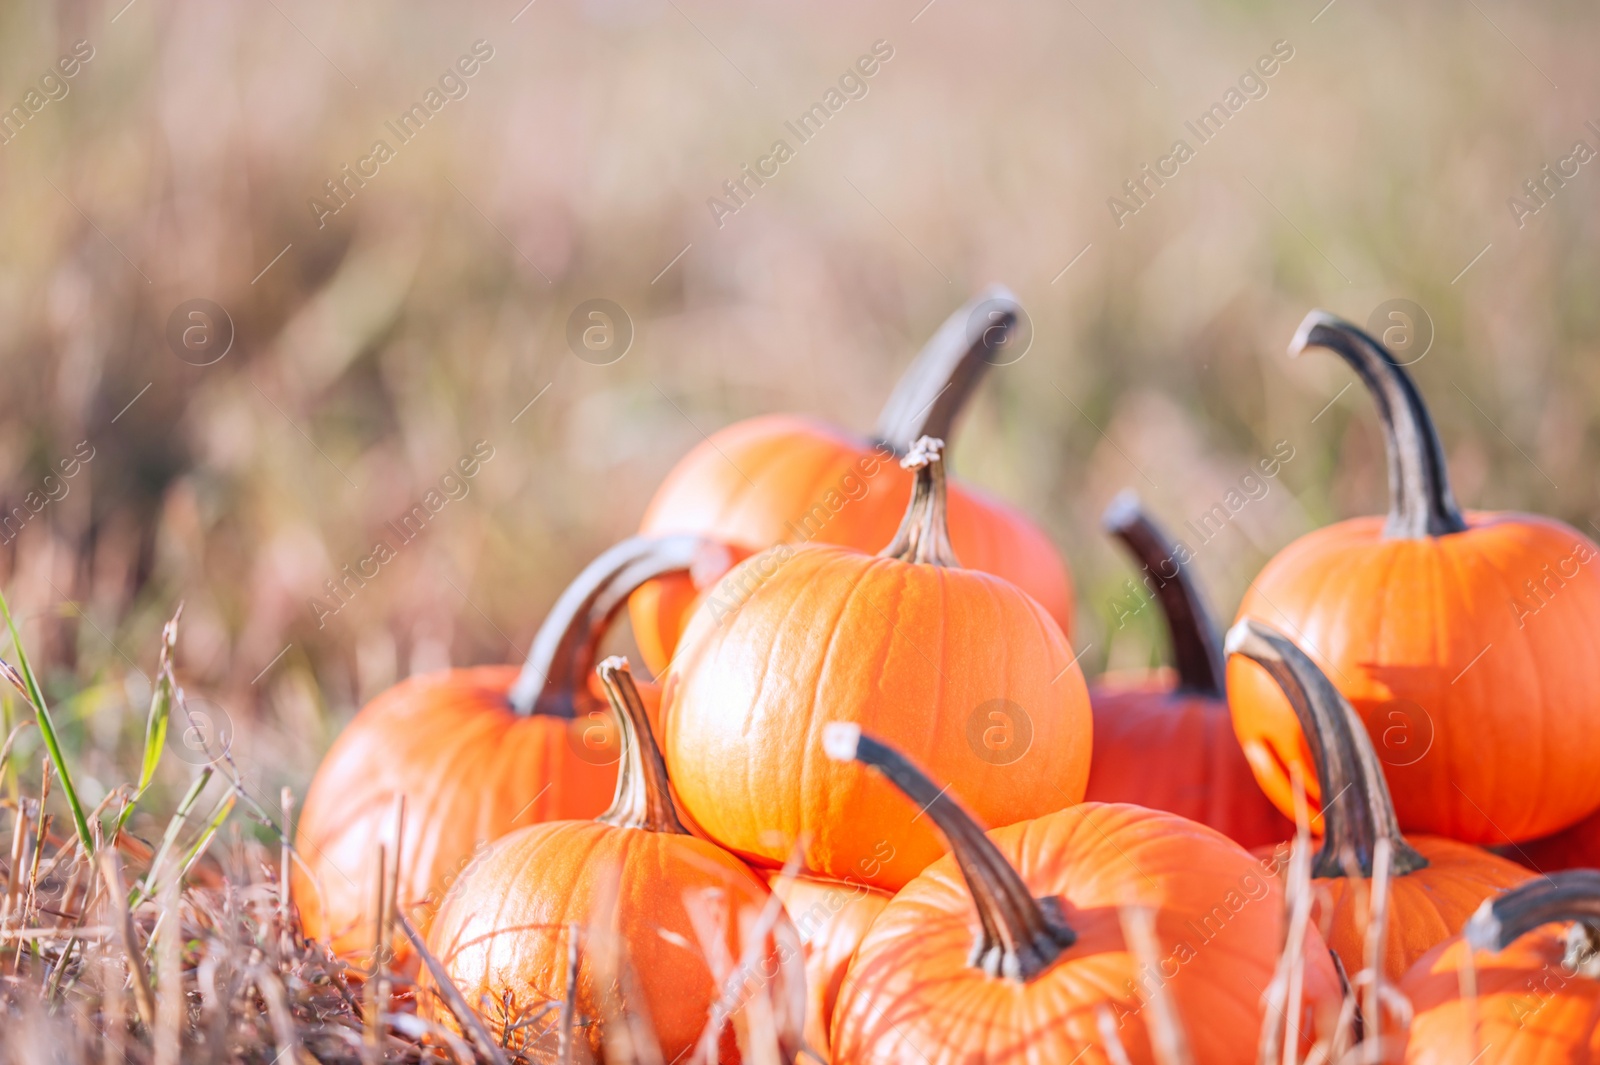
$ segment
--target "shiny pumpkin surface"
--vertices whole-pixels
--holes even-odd
[[[1385,769],[1402,828],[1488,845],[1543,836],[1572,824],[1600,806],[1600,774],[1593,771],[1591,754],[1600,741],[1600,548],[1562,523],[1530,515],[1469,513],[1467,531],[1439,537],[1384,540],[1382,517],[1357,518],[1327,527],[1298,539],[1267,564],[1246,595],[1238,613],[1288,631],[1342,691],[1363,719]],[[1293,712],[1272,680],[1255,664],[1236,658],[1228,666],[1228,689],[1237,733],[1262,788],[1286,814],[1293,806],[1288,766],[1299,764],[1313,803],[1319,800],[1315,773]],[[1525,581],[1547,588],[1535,600]]]
[[[1399,990],[1410,999],[1414,1014],[1403,1058],[1408,1065],[1592,1065],[1600,1061],[1600,982],[1577,973],[1564,962],[1566,923],[1551,923],[1521,937],[1499,952],[1475,951],[1470,959],[1477,992],[1470,1000],[1462,994],[1462,972],[1468,965],[1469,946],[1459,937],[1442,944],[1419,960],[1404,977]]]
[[[979,927],[970,894],[953,858],[942,858],[895,896],[870,929],[848,971],[834,1016],[833,1042],[836,1065],[964,1065],[974,1062],[1114,1063],[1099,1030],[1098,1010],[1109,1009],[1128,1059],[1136,1065],[1154,1062],[1140,982],[1163,979],[1199,1062],[1253,1062],[1267,1007],[1261,995],[1272,979],[1284,928],[1282,891],[1258,860],[1215,831],[1172,815],[1131,806],[1088,803],[987,834],[1037,897],[1056,896],[1077,940],[1048,968],[1026,985],[985,974],[966,961]],[[1161,951],[1159,977],[1146,972],[1125,942],[1118,908],[1150,906]],[[1314,927],[1306,938],[1306,1001],[1316,1003],[1337,996],[1337,977]]]
[[[805,1037],[808,1044],[825,1052],[829,1051],[831,1018],[849,961],[870,926],[892,897],[887,893],[860,885],[807,877],[784,878],[776,874],[768,878],[769,887],[781,899],[802,943],[805,966],[806,992]]]
[[[801,839],[807,870],[896,891],[945,850],[940,835],[889,784],[856,766],[834,763],[823,752],[820,735],[827,722],[852,721],[906,753],[943,782],[985,825],[1009,824],[1081,801],[1088,773],[1092,728],[1086,687],[1064,635],[1036,601],[1003,580],[976,571],[905,562],[836,547],[808,546],[759,554],[735,569],[728,580],[754,590],[727,614],[698,611],[662,690],[663,751],[683,806],[708,836],[757,864],[780,867]]]
[[[665,479],[647,509],[640,529],[644,534],[689,533],[708,534],[752,553],[782,542],[836,544],[874,552],[892,539],[910,498],[913,476],[872,443],[811,419],[790,415],[772,415],[747,419],[720,430],[684,457]],[[1046,535],[1017,509],[952,480],[949,492],[949,534],[962,566],[1002,576],[1035,597],[1069,637],[1072,632],[1073,591],[1066,565]],[[687,576],[653,581],[634,593],[629,608],[636,638],[648,666],[657,673],[666,666],[698,598]]]
[[[513,714],[506,697],[519,670],[511,665],[449,670],[410,678],[368,702],[339,736],[313,778],[299,820],[295,844],[300,859],[292,870],[292,893],[307,936],[325,942],[343,956],[372,950],[371,912],[376,873],[375,844],[382,839],[392,848],[395,796],[406,797],[406,817],[397,905],[424,935],[443,897],[482,856],[489,842],[514,828],[544,820],[594,817],[606,809],[615,786],[618,754],[615,723],[597,702],[594,717],[584,720]],[[396,965],[414,965],[408,942],[396,936]]]
[[[713,972],[706,959],[724,949],[734,965],[743,955],[740,927],[752,927],[771,893],[744,865],[713,844],[691,836],[588,822],[562,821],[522,828],[500,840],[458,892],[445,902],[428,943],[468,1002],[511,1003],[512,1024],[545,1003],[565,1000],[571,924],[581,930],[575,1010],[584,1018],[610,1016],[617,977],[606,970],[612,947],[597,943],[597,935],[622,946],[633,991],[621,993],[621,1007],[648,1016],[664,1061],[686,1060],[708,1024],[724,972]],[[755,992],[781,997],[788,991],[779,956],[796,950],[793,928],[780,913],[777,925],[756,955]],[[712,1043],[720,1062],[739,1061],[732,1023],[725,1021]],[[436,995],[425,994],[423,1008],[434,1021],[454,1027],[452,1016]],[[483,1015],[497,1041],[507,1037],[498,1010]],[[509,1034],[509,1046],[519,1048],[545,1026]],[[590,1052],[600,1059],[598,1026],[583,1028]],[[597,909],[613,898],[615,909]],[[797,1000],[792,1027],[799,1027]]]
[[[1098,678],[1088,687],[1093,716],[1093,753],[1085,799],[1096,802],[1127,802],[1173,813],[1212,827],[1249,849],[1292,837],[1295,827],[1262,792],[1237,740],[1227,702],[1204,695],[1175,691],[1171,670],[1144,673],[1113,673]]]

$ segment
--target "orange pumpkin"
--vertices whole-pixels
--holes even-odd
[[[591,817],[603,810],[616,781],[616,730],[603,702],[587,686],[601,636],[634,587],[656,574],[715,568],[727,555],[719,545],[694,537],[636,538],[617,544],[592,562],[560,597],[537,635],[526,665],[466,668],[412,677],[376,697],[359,712],[332,746],[312,781],[299,818],[291,889],[306,934],[347,956],[372,950],[376,841],[394,845],[393,813],[397,795],[407,799],[397,903],[424,935],[443,896],[482,855],[489,841],[515,827],[549,819]],[[395,937],[395,964],[404,969],[414,964],[408,941]]]
[[[817,743],[826,720],[851,719],[916,753],[986,820],[1005,824],[1081,801],[1087,776],[1092,730],[1086,689],[1067,640],[1039,603],[1002,578],[958,567],[946,534],[942,444],[924,437],[903,462],[916,473],[916,488],[896,540],[877,556],[829,545],[779,546],[743,562],[724,582],[746,590],[745,598],[726,609],[700,608],[663,686],[665,749],[683,807],[710,837],[755,864],[780,867],[798,844],[806,870],[895,891],[941,854],[943,845],[932,827],[909,812],[890,786],[857,769],[828,762]]]
[[[1400,824],[1406,828],[1484,844],[1531,839],[1560,830],[1600,807],[1600,777],[1591,766],[1600,717],[1600,550],[1583,534],[1553,519],[1514,513],[1459,512],[1451,494],[1441,446],[1423,401],[1407,374],[1379,342],[1348,323],[1315,311],[1303,322],[1290,350],[1329,347],[1354,368],[1375,398],[1386,435],[1390,484],[1390,515],[1344,521],[1301,537],[1269,562],[1244,598],[1239,614],[1291,631],[1355,707],[1383,754]],[[1310,757],[1290,707],[1263,670],[1238,659],[1229,666],[1229,694],[1237,732],[1264,790],[1285,813],[1293,811],[1288,766],[1299,766],[1309,782]]]
[[[1246,619],[1228,633],[1227,651],[1256,663],[1278,685],[1309,740],[1321,792],[1335,797],[1322,809],[1323,841],[1310,866],[1320,889],[1313,915],[1349,974],[1367,968],[1375,871],[1387,850],[1387,915],[1382,957],[1384,980],[1397,981],[1417,958],[1461,928],[1483,900],[1530,878],[1528,870],[1475,846],[1435,836],[1402,837],[1382,770],[1369,738],[1349,702],[1303,651],[1272,627]]]
[[[1021,311],[1011,293],[996,285],[952,315],[909,368],[886,403],[873,439],[862,438],[808,417],[776,415],[747,419],[713,433],[670,471],[647,508],[640,531],[649,534],[688,533],[710,536],[750,554],[781,544],[822,543],[875,551],[893,535],[912,490],[912,479],[893,462],[923,435],[948,439],[955,420],[989,364],[999,361]],[[1071,638],[1073,594],[1068,571],[1048,537],[1020,511],[973,489],[954,483],[949,494],[950,541],[966,566],[1004,577],[1036,598]],[[647,665],[658,673],[665,669],[700,597],[683,579],[654,581],[634,594],[630,610],[636,638]]]
[[[850,960],[864,935],[893,896],[859,883],[848,883],[803,876],[788,876],[780,873],[768,877],[769,888],[781,899],[801,941],[805,965],[806,1003],[804,1034],[806,1043],[826,1055],[830,1050],[829,1033],[833,1011]]]
[[[960,804],[904,756],[847,722],[829,726],[823,741],[832,756],[875,766],[950,839],[951,851],[895,895],[868,931],[848,969],[834,1015],[832,1037],[834,1064],[1018,1062],[1253,1062],[1264,1027],[1290,1015],[1302,1038],[1313,1030],[1312,1018],[1282,998],[1268,1002],[1287,932],[1281,889],[1252,856],[1219,833],[1175,815],[1129,805],[1088,803],[985,833]],[[1308,926],[1303,944],[1305,1003],[1337,1009],[1338,977],[1315,929]],[[1152,940],[1147,950],[1125,933],[1130,909],[1145,911]],[[1156,1053],[1152,1044],[1177,1032],[1193,1053]]]
[[[1099,802],[1126,802],[1175,813],[1214,828],[1249,849],[1291,837],[1295,826],[1268,800],[1257,784],[1234,732],[1225,694],[1223,645],[1188,565],[1178,562],[1178,549],[1142,510],[1136,495],[1128,490],[1117,497],[1103,516],[1103,526],[1126,546],[1143,571],[1142,584],[1162,612],[1172,644],[1174,671],[1107,674],[1089,685],[1095,740],[1085,800]]]
[[[1410,1065],[1531,1065],[1535,1063],[1591,1063],[1600,1060],[1600,871],[1572,870],[1537,879],[1484,904],[1462,933],[1426,954],[1407,974],[1399,987],[1414,1011],[1403,1058]]]
[[[762,1002],[777,1044],[765,1047],[790,1061],[798,1051],[804,1009],[798,940],[779,903],[745,865],[713,844],[688,834],[675,814],[665,767],[625,659],[611,657],[598,667],[620,728],[623,758],[612,806],[595,821],[558,821],[521,828],[500,839],[458,892],[447,900],[429,938],[429,947],[469,1003],[492,1003],[484,1018],[497,1042],[521,1052],[572,1035],[560,1031],[562,1018],[583,1020],[577,1030],[593,1060],[617,1060],[620,1047],[634,1047],[622,1060],[739,1062],[736,1018],[752,1018],[751,1000]],[[427,994],[423,1008],[434,1021],[453,1026],[453,1016],[441,996]],[[551,1002],[567,1008],[548,1011],[542,1024],[532,1019]],[[656,1055],[637,1046],[645,1038],[654,1040]]]

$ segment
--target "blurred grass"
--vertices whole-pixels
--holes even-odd
[[[1025,360],[992,373],[955,446],[957,469],[1035,513],[1074,564],[1089,671],[1162,654],[1152,613],[1119,632],[1107,623],[1128,568],[1097,530],[1104,503],[1130,485],[1175,529],[1204,512],[1282,439],[1297,457],[1196,561],[1221,617],[1272,552],[1316,524],[1383,506],[1383,458],[1370,403],[1350,381],[1336,359],[1282,355],[1301,315],[1320,305],[1361,323],[1387,298],[1415,299],[1437,327],[1432,352],[1413,369],[1435,409],[1464,505],[1547,511],[1591,532],[1598,457],[1597,167],[1589,165],[1519,231],[1504,202],[1600,119],[1594,6],[1335,3],[1079,3],[796,5],[615,0],[415,6],[119,1],[13,5],[0,12],[0,103],[18,100],[75,40],[91,41],[96,57],[0,151],[0,367],[0,498],[9,512],[84,440],[95,456],[0,554],[0,570],[94,804],[137,754],[159,629],[180,598],[187,606],[176,662],[186,685],[229,715],[240,761],[260,771],[262,794],[305,781],[337,726],[365,697],[417,669],[519,657],[561,586],[589,557],[634,528],[657,481],[702,434],[759,411],[800,409],[865,430],[898,371],[950,310],[990,280],[1014,287],[1031,313],[1036,341]],[[1120,230],[1105,203],[1280,38],[1296,50],[1268,87]],[[496,455],[418,539],[322,628],[307,602],[481,439]],[[868,86],[720,229],[705,204],[880,38],[896,50]],[[321,230],[307,203],[480,38],[495,57]],[[563,340],[570,309],[594,296],[620,302],[637,329],[628,357],[603,368],[575,359]],[[237,327],[228,356],[205,368],[180,362],[162,337],[177,304],[214,299]],[[19,740],[17,763],[36,767],[36,735]],[[169,800],[188,770],[164,767]]]

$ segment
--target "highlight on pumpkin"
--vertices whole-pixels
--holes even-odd
[[[914,480],[897,533],[874,545],[877,554],[829,544],[775,547],[742,562],[728,580],[751,588],[735,611],[698,610],[663,681],[661,743],[683,810],[700,832],[760,869],[779,869],[797,850],[807,875],[896,891],[945,851],[944,841],[927,818],[915,818],[890,786],[829,761],[816,741],[827,721],[849,720],[894,745],[913,749],[975,816],[999,825],[1034,817],[1082,799],[1091,755],[1092,723],[1078,656],[1042,604],[1003,578],[956,564],[945,532],[950,495],[941,441],[915,440],[904,461]],[[1007,727],[1007,740],[994,747],[988,739],[998,717]]]
[[[1324,926],[1330,947],[1340,958],[1347,972],[1374,971],[1375,978],[1396,982],[1414,961],[1448,935],[1458,932],[1483,900],[1527,880],[1531,874],[1516,864],[1472,845],[1429,835],[1402,836],[1385,777],[1363,723],[1335,685],[1292,640],[1269,626],[1247,618],[1228,632],[1226,652],[1252,660],[1271,676],[1296,714],[1314,762],[1322,794],[1333,797],[1322,809],[1323,838],[1309,871],[1321,886],[1314,918]]]

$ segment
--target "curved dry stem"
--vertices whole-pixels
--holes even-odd
[[[1272,627],[1248,618],[1237,623],[1226,636],[1226,653],[1243,655],[1268,670],[1294,709],[1316,766],[1323,799],[1324,841],[1312,865],[1313,877],[1372,877],[1377,841],[1387,838],[1392,849],[1390,872],[1398,877],[1428,866],[1427,860],[1407,843],[1400,832],[1389,789],[1366,729],[1350,704],[1314,662],[1290,640]]]
[[[652,579],[693,569],[727,569],[732,560],[725,545],[691,534],[659,537],[637,536],[619,542],[592,561],[563,592],[540,627],[523,668],[508,697],[515,712],[523,716],[535,714],[571,718],[578,715],[577,700],[587,694],[586,679],[595,666],[599,645],[612,620],[635,590]]]
[[[901,462],[901,467],[915,471],[915,480],[910,502],[894,539],[878,556],[909,562],[959,568],[960,564],[949,541],[947,513],[947,485],[943,457],[944,441],[925,436],[915,441]]]
[[[1384,428],[1389,480],[1390,506],[1384,533],[1386,538],[1421,538],[1461,532],[1467,528],[1450,488],[1442,447],[1426,405],[1411,378],[1381,343],[1353,324],[1319,310],[1306,315],[1288,349],[1292,357],[1308,347],[1322,347],[1337,353],[1357,372],[1375,402]]]
[[[1008,339],[1019,318],[1020,306],[1012,292],[1003,286],[993,284],[953,313],[932,337],[902,375],[880,413],[875,436],[903,456],[923,435],[948,439],[956,419],[971,396],[997,349]]]
[[[1576,869],[1554,873],[1525,883],[1498,896],[1485,900],[1463,929],[1464,938],[1474,949],[1499,951],[1540,926],[1554,922],[1576,922],[1568,935],[1566,961],[1568,967],[1590,977],[1600,976],[1600,870]]]
[[[621,753],[618,778],[612,806],[595,820],[618,827],[640,829],[663,833],[689,834],[677,816],[671,795],[669,778],[661,753],[652,733],[647,714],[625,657],[613,656],[601,662],[597,668],[617,720]]]
[[[854,761],[876,767],[942,830],[971,893],[982,927],[968,962],[990,975],[1027,983],[1050,967],[1077,940],[1074,931],[1065,923],[1057,898],[1034,899],[1021,877],[961,805],[897,750],[865,734],[852,723],[835,722],[825,727],[824,749],[836,761]]]
[[[1115,498],[1102,517],[1103,528],[1122,542],[1150,577],[1146,582],[1158,599],[1170,636],[1179,690],[1221,700],[1225,699],[1225,662],[1221,638],[1190,571],[1175,560],[1176,547],[1141,507],[1137,494],[1127,489]]]

